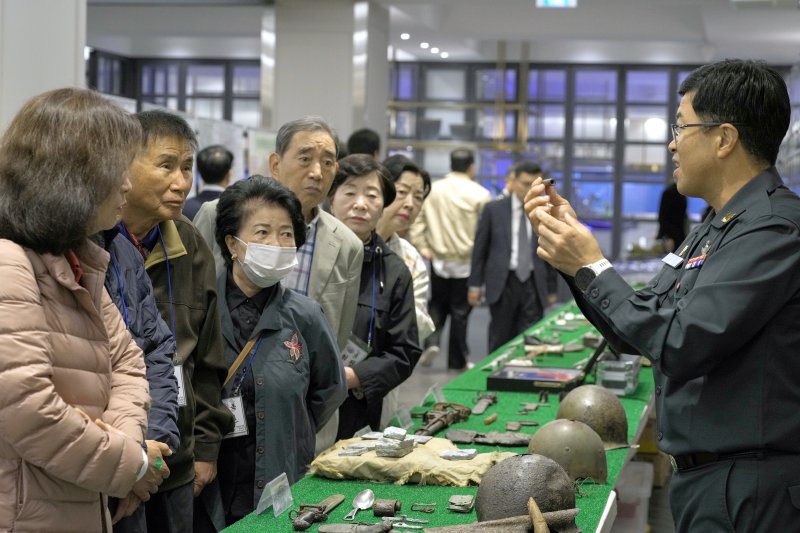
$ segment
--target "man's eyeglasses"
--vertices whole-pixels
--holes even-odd
[[[732,125],[737,126],[738,124],[728,122],[718,122],[714,123],[703,123],[681,124],[669,124],[672,132],[673,139],[676,143],[679,136],[680,136],[681,130],[692,127],[717,127],[727,123],[729,123]]]

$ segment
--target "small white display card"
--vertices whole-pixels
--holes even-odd
[[[372,428],[368,425],[362,428],[356,432],[355,431],[354,438],[362,437],[362,436],[372,432]]]
[[[440,386],[435,382],[428,390],[424,396],[420,406],[424,406],[426,403],[429,397],[433,397],[435,403],[446,402],[444,395]]]
[[[279,516],[285,511],[293,506],[293,495],[285,472],[280,475],[268,483],[267,487],[262,494],[256,509],[256,514],[261,514],[271,506],[275,517]]]
[[[409,410],[404,408],[400,408],[395,414],[394,417],[398,422],[397,426],[407,430],[413,426],[413,422]]]

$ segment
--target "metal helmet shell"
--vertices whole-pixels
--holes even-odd
[[[619,399],[612,391],[596,385],[583,385],[569,392],[561,401],[558,409],[556,418],[580,421],[587,425],[599,435],[607,449],[613,449],[627,446],[628,424],[626,414]]]
[[[537,454],[514,456],[497,463],[482,478],[476,497],[476,510],[479,522],[513,517],[528,514],[527,502],[529,498],[534,498],[542,512],[547,512],[574,508],[576,503],[573,483],[565,471],[554,460]]]
[[[594,430],[582,422],[563,419],[559,419],[550,422],[539,429],[532,437],[528,447],[529,453],[542,455],[556,461],[567,473],[573,480],[589,478],[598,483],[605,483],[607,479],[607,461],[603,442]]]

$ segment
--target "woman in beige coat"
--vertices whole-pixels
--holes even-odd
[[[125,497],[139,479],[150,480],[153,492],[156,484],[142,448],[149,399],[142,354],[125,329],[124,323],[103,287],[109,255],[86,237],[114,225],[130,185],[126,173],[142,135],[136,120],[94,92],[76,89],[62,89],[39,95],[23,106],[0,141],[0,531],[94,532],[112,530],[104,495]]]

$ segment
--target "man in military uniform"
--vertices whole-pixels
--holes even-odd
[[[616,348],[644,355],[654,363],[659,448],[672,455],[676,472],[670,487],[671,505],[677,531],[790,531],[800,525],[800,356],[800,199],[784,185],[774,165],[791,116],[787,88],[780,74],[759,62],[728,60],[696,69],[680,86],[681,99],[669,146],[676,168],[673,174],[681,194],[704,199],[715,210],[673,252],[664,257],[662,269],[646,288],[635,292],[604,257],[590,231],[579,223],[572,207],[551,187],[535,181],[526,199],[526,211],[539,237],[539,255],[558,269],[567,280],[581,309]]]

